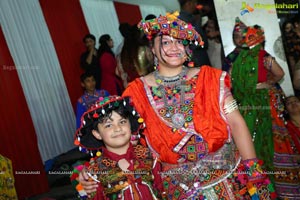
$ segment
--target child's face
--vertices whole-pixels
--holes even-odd
[[[99,123],[97,127],[99,131],[93,131],[94,136],[98,139],[103,140],[104,143],[107,149],[112,152],[119,152],[119,149],[125,149],[127,150],[129,146],[131,137],[131,128],[129,120],[124,118],[117,113],[117,112],[113,111],[111,117],[106,120],[102,123]]]
[[[87,77],[82,84],[82,87],[86,88],[84,89],[87,90],[89,92],[93,92],[95,90],[96,82],[94,77],[92,75],[91,77]]]

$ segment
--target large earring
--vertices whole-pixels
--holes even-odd
[[[158,60],[156,56],[154,54],[154,70],[158,70]]]
[[[194,67],[194,62],[190,60],[193,60],[191,59],[192,55],[192,52],[189,48],[188,46],[186,49],[186,61],[189,68],[190,66],[190,68]]]

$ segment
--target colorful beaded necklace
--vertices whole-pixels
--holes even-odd
[[[169,112],[168,108],[172,105],[169,105],[168,100],[168,98],[166,92],[166,87],[173,87],[173,92],[181,91],[180,92],[180,103],[178,107],[172,116],[171,115],[171,113],[166,114],[172,117],[171,118],[174,128],[178,129],[183,127],[186,123],[185,119],[184,114],[181,113],[181,108],[184,104],[185,91],[186,81],[186,75],[188,71],[188,67],[183,67],[181,72],[178,75],[170,77],[166,77],[159,75],[159,71],[157,69],[154,73],[154,75],[156,82],[159,86],[158,85],[158,90],[160,90],[165,108],[166,108],[167,112]]]

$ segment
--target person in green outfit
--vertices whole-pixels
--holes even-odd
[[[278,82],[284,77],[284,71],[272,56],[264,50],[265,36],[263,28],[257,24],[253,26],[249,26],[241,31],[242,39],[241,43],[242,47],[235,59],[230,66],[229,72],[231,73],[232,91],[234,97],[238,103],[240,111],[246,122],[252,136],[257,156],[264,160],[264,168],[269,174],[270,179],[274,183],[277,193],[280,198],[292,197],[295,192],[288,185],[288,181],[283,177],[292,176],[286,166],[287,164],[292,167],[296,165],[290,160],[288,155],[292,154],[290,138],[288,136],[288,131],[285,126],[283,117],[284,105],[284,94]]]

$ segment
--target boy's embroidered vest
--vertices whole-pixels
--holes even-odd
[[[102,156],[96,159],[94,164],[89,166],[89,170],[98,175],[98,180],[99,180],[104,190],[104,194],[107,198],[112,199],[117,199],[121,197],[123,192],[131,185],[135,187],[133,184],[138,183],[144,184],[145,183],[152,187],[153,182],[152,169],[153,163],[153,159],[149,149],[141,145],[134,146],[134,153],[135,157],[133,161],[134,163],[134,170],[126,172],[122,171],[118,166],[116,161],[103,157]]]

